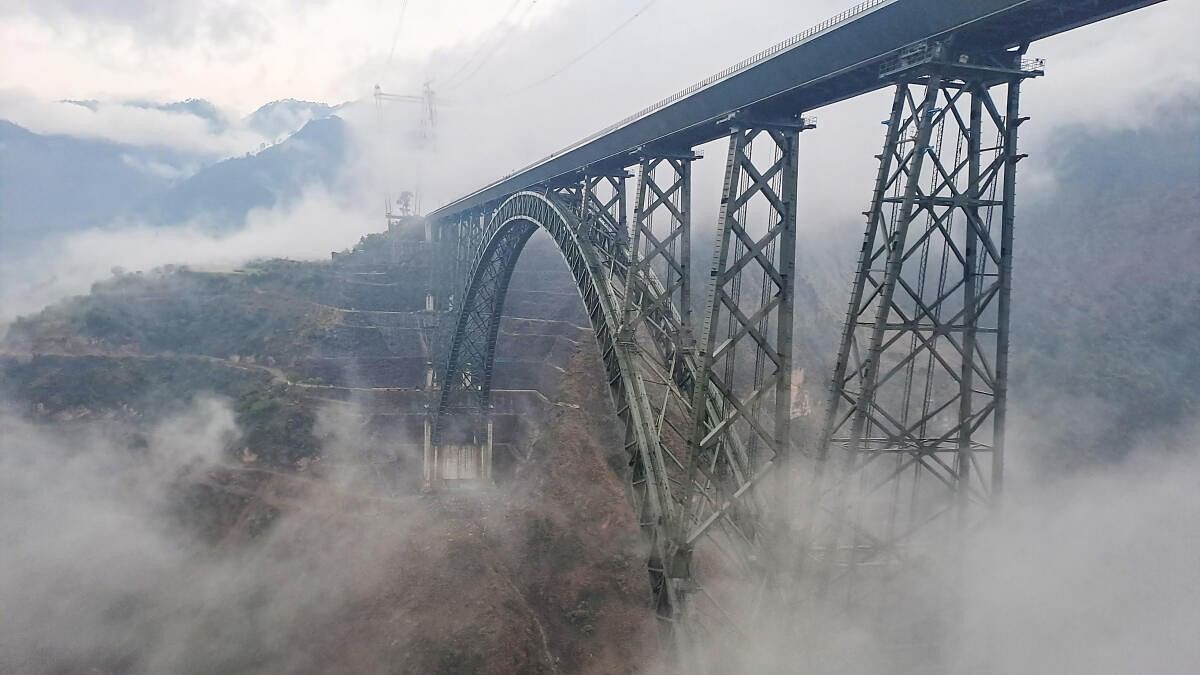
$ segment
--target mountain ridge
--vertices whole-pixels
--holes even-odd
[[[333,114],[312,117],[278,143],[260,146],[259,150],[205,164],[194,154],[168,148],[141,146],[63,134],[39,134],[10,121],[0,119],[0,237],[6,249],[23,248],[53,236],[121,221],[168,225],[197,221],[223,230],[240,225],[248,211],[291,202],[312,185],[330,186],[341,165],[347,142],[343,119]],[[194,106],[204,102],[191,100],[166,106]]]

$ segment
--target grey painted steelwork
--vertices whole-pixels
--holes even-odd
[[[659,615],[669,625],[679,604],[679,584],[664,568],[676,508],[655,426],[657,420],[642,372],[636,367],[632,347],[619,339],[622,332],[620,275],[610,273],[612,262],[620,250],[619,245],[605,250],[594,242],[584,224],[597,219],[580,217],[586,206],[598,203],[584,193],[585,180],[578,189],[549,193],[520,192],[507,200],[494,212],[487,215],[460,310],[444,371],[435,432],[437,442],[445,442],[454,435],[479,433],[478,416],[489,407],[490,375],[494,359],[495,332],[499,321],[504,291],[523,245],[538,228],[551,234],[571,270],[589,316],[600,349],[612,400],[626,431],[625,447],[630,454],[632,499],[642,528],[650,544],[649,572]]]
[[[907,612],[906,630],[919,625],[911,598],[884,592],[905,575],[916,573],[914,558],[942,550],[941,562],[953,559],[955,545],[987,517],[1002,485],[1015,188],[1021,81],[1042,71],[1021,69],[1020,53],[963,57],[960,51],[939,45],[895,64],[896,90],[832,384],[818,457],[819,472],[811,487],[809,551],[821,571],[819,584],[826,601],[857,612]],[[945,583],[925,592],[955,594],[955,583]],[[888,602],[905,604],[909,609],[878,606]],[[924,569],[929,578],[939,576],[938,570]]]
[[[760,119],[805,112],[888,85],[879,78],[879,65],[909,46],[951,36],[978,49],[1006,49],[1162,1],[1157,0],[888,0],[860,4],[856,13],[847,13],[837,22],[801,34],[654,105],[621,122],[432,212],[432,219],[451,219],[462,212],[495,204],[516,191],[540,185],[554,186],[574,182],[580,174],[613,172],[636,165],[638,148],[688,149],[730,134],[729,117],[734,113]]]
[[[765,477],[790,453],[792,278],[795,261],[797,144],[800,131],[811,126],[799,119],[783,124],[757,125],[731,133],[721,240],[710,275],[711,285],[703,326],[704,347],[698,349],[684,317],[691,313],[687,289],[690,227],[691,155],[642,157],[632,240],[623,233],[625,176],[585,176],[576,184],[511,196],[494,212],[468,216],[457,224],[458,241],[478,241],[469,249],[468,275],[442,367],[433,435],[437,444],[479,443],[486,427],[496,338],[506,286],[525,242],[539,228],[551,233],[572,271],[591,321],[606,371],[612,402],[625,429],[632,501],[651,547],[647,567],[663,634],[684,659],[698,636],[726,632],[732,606],[743,600],[723,586],[703,584],[693,569],[693,559],[702,559],[710,577],[763,589],[767,570]]]
[[[1017,142],[1020,82],[1040,73],[1040,63],[1024,60],[1027,41],[1155,2],[1123,0],[888,0],[873,2],[575,146],[434,213],[441,260],[434,314],[445,319],[431,434],[436,443],[479,443],[487,428],[497,332],[509,279],[527,239],[540,228],[551,235],[568,264],[590,318],[629,458],[629,492],[648,545],[647,568],[661,631],[687,671],[729,671],[720,664],[687,662],[711,638],[743,636],[741,625],[773,597],[807,607],[833,602],[850,613],[900,607],[930,585],[893,583],[909,574],[940,575],[915,560],[954,560],[954,543],[987,513],[1002,488]],[[800,113],[829,102],[888,85],[896,88],[821,437],[810,453],[798,453],[790,441],[798,138],[809,125]],[[729,142],[718,237],[700,329],[696,331],[690,285],[693,147],[724,135]],[[886,623],[926,631],[914,645],[940,632],[911,614]],[[628,166],[637,168],[633,219],[628,219]],[[809,469],[803,495],[788,494],[803,470]],[[956,579],[938,579],[937,593],[956,588]]]

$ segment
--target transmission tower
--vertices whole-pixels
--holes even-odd
[[[423,189],[423,174],[425,155],[432,147],[436,137],[436,125],[437,119],[435,98],[431,82],[425,82],[419,95],[403,95],[384,92],[377,83],[374,88],[374,96],[381,134],[386,136],[389,127],[384,111],[386,103],[401,103],[418,105],[420,114],[413,139],[413,183],[409,190],[402,191],[400,202],[393,201],[390,183],[385,197],[387,218],[390,226],[392,221],[402,216],[421,214],[421,200]],[[394,205],[399,207],[397,211],[393,211]]]

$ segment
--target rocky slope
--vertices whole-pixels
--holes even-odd
[[[0,353],[0,387],[7,410],[3,422],[8,440],[53,434],[55,448],[80,447],[69,435],[110,453],[117,466],[142,467],[190,435],[162,430],[215,398],[232,419],[209,462],[177,466],[156,477],[154,496],[136,511],[173,562],[151,574],[78,594],[77,605],[109,619],[80,627],[89,635],[104,623],[107,638],[53,643],[31,635],[0,638],[0,670],[40,673],[101,672],[628,673],[652,658],[657,643],[638,532],[621,484],[624,470],[596,355],[569,274],[544,243],[533,242],[514,277],[501,337],[496,381],[498,486],[478,492],[421,494],[419,461],[425,365],[431,357],[420,258],[363,253],[330,264],[267,262],[227,275],[177,269],[116,277],[80,297],[12,325]],[[125,546],[111,552],[102,540],[78,557],[142,558]],[[40,547],[68,546],[71,526],[33,539]],[[84,580],[99,573],[81,560],[69,572]],[[70,622],[52,612],[45,621]]]

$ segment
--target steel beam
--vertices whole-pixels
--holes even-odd
[[[501,199],[517,191],[553,182],[586,168],[615,170],[636,165],[635,149],[659,142],[688,149],[729,135],[728,116],[737,110],[766,118],[819,108],[888,86],[890,81],[878,78],[879,65],[911,45],[959,36],[968,43],[994,49],[1016,46],[1157,3],[1164,0],[863,0],[847,11],[643,109],[637,113],[444,206],[432,214],[439,219]]]
[[[884,617],[889,609],[901,613],[913,574],[946,578],[937,592],[955,593],[954,553],[964,534],[987,518],[1001,485],[1012,265],[1011,258],[1017,141],[1019,88],[1021,80],[1041,74],[1038,65],[1022,61],[1023,49],[972,55],[942,44],[915,49],[908,63],[886,65],[883,74],[897,83],[830,392],[822,435],[815,453],[818,471],[810,487],[808,549],[825,603]],[[911,635],[921,618],[911,614],[903,624]],[[999,107],[993,93],[1004,90],[1008,105]]]
[[[691,163],[699,157],[689,151],[676,154],[642,154],[639,160],[637,197],[631,248],[631,260],[626,285],[632,291],[624,298],[625,330],[632,333],[645,323],[666,362],[674,356],[664,347],[675,345],[686,348],[692,344],[691,253]]]
[[[774,555],[769,519],[781,514],[766,489],[766,477],[785,463],[790,452],[791,377],[799,133],[813,125],[798,117],[781,120],[740,122],[730,135],[717,242],[709,277],[710,285],[704,315],[692,399],[684,518],[680,522],[680,547],[690,555],[706,538],[726,548],[727,575],[737,575],[740,598],[724,598],[707,588],[703,604],[739,604],[746,611],[745,602],[763,591]],[[690,611],[703,611],[699,604]]]

